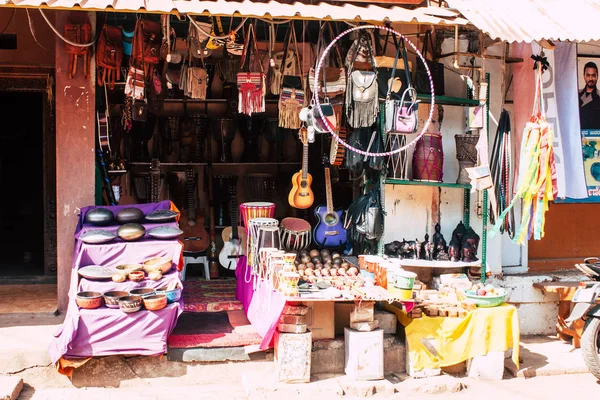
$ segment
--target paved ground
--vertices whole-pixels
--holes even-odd
[[[600,392],[600,383],[589,374],[575,374],[549,377],[519,378],[493,382],[485,382],[444,377],[436,380],[428,379],[429,383],[408,380],[398,385],[399,392],[392,394],[375,394],[372,399],[401,399],[410,398],[426,400],[469,399],[536,400],[546,400],[570,398],[596,398]],[[47,400],[102,400],[125,399],[130,400],[171,399],[200,399],[204,400],[249,399],[308,399],[315,400],[336,398],[326,390],[322,393],[300,391],[295,394],[271,392],[265,396],[247,396],[239,385],[231,384],[174,387],[130,388],[112,388],[44,389],[36,391],[27,387],[18,399]],[[436,387],[459,381],[468,386],[456,394],[445,391],[436,394],[420,393],[418,387],[425,391],[436,391]],[[349,400],[357,397],[344,397]]]

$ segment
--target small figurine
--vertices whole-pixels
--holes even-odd
[[[463,237],[461,245],[462,251],[462,261],[467,262],[473,262],[478,260],[477,256],[478,247],[480,238],[470,226]]]
[[[438,243],[438,245],[434,247],[434,259],[440,261],[447,261],[450,259],[449,254],[448,255],[446,244],[444,239],[442,242]]]
[[[413,259],[420,259],[421,257],[421,244],[418,240],[417,238],[416,238],[413,245],[414,252],[413,257]]]
[[[457,238],[453,237],[449,244],[448,251],[450,257],[450,261],[455,262],[459,261],[462,257],[461,256],[461,245]]]
[[[452,239],[456,238],[457,239],[459,244],[462,243],[463,236],[466,234],[467,230],[465,226],[461,220],[455,229],[452,234]]]
[[[423,259],[427,260],[427,250],[428,242],[430,250],[432,250],[431,242],[429,242],[429,234],[425,234],[424,240],[425,241],[421,242],[421,247],[420,258]]]
[[[425,241],[423,247],[424,252],[423,250],[425,260],[432,261],[432,243],[428,241]]]
[[[399,246],[396,245],[397,241],[395,241],[385,244],[384,245],[384,254],[391,257],[396,257],[398,254]]]
[[[434,247],[437,247],[440,242],[443,241],[445,242],[443,235],[441,233],[441,227],[439,223],[436,223],[435,228],[435,232],[432,239]]]

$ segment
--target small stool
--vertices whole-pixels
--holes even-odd
[[[545,282],[533,283],[533,287],[542,291],[542,294],[551,293],[557,293],[559,296],[559,304],[556,328],[558,338],[565,341],[569,341],[572,337],[574,348],[580,348],[580,342],[584,326],[584,321],[580,319],[572,322],[571,324],[567,324],[565,320],[567,319],[571,312],[571,302],[575,293],[579,286],[579,281],[568,281],[566,282]]]
[[[204,276],[206,280],[210,280],[210,276],[209,267],[207,259],[206,251],[202,252],[190,251],[183,251],[184,265],[181,274],[182,278],[181,279],[185,282],[186,275],[186,271],[188,263],[202,263],[204,267]]]

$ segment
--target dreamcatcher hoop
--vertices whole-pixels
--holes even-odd
[[[334,130],[331,124],[323,114],[322,112],[318,94],[320,88],[319,79],[315,79],[313,94],[314,106],[318,111],[318,115],[329,133],[340,143],[348,149],[362,155],[375,157],[380,156],[388,156],[402,152],[415,144],[426,132],[433,117],[435,102],[435,95],[433,81],[431,74],[426,61],[421,53],[416,46],[403,35],[391,28],[383,26],[367,25],[362,25],[347,29],[338,35],[325,49],[319,60],[315,73],[315,77],[319,77],[321,68],[328,53],[333,46],[344,36],[354,31],[365,29],[376,29],[383,30],[400,37],[413,49],[421,60],[425,68],[429,81],[431,92],[431,105],[427,121],[418,135],[410,142],[399,148],[392,151],[376,153],[361,150],[352,146],[339,137],[339,136]]]

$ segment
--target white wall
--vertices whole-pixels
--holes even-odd
[[[387,213],[384,237],[384,243],[405,238],[408,240],[423,239],[427,228],[431,238],[434,231],[433,227],[435,219],[432,215],[432,202],[436,201],[438,188],[430,187],[387,185],[385,189],[385,209]],[[443,150],[444,154],[443,177],[444,182],[455,182],[458,174],[454,135],[465,133],[465,108],[457,106],[443,106],[443,119],[441,127],[436,123],[428,131],[441,131],[443,135]],[[520,265],[523,257],[523,248],[512,243],[506,235],[498,235],[491,240],[488,236],[487,255],[487,267],[493,274],[502,273],[502,266],[511,266]],[[456,226],[463,218],[463,191],[459,189],[442,188],[439,195],[439,210],[442,232],[448,243],[451,238],[451,234]],[[502,96],[502,61],[487,59],[485,65],[485,72],[490,73],[490,132],[489,147],[491,151],[501,110]],[[466,97],[466,86],[459,74],[446,70],[445,75],[445,91],[447,96]],[[481,236],[482,232],[482,218],[476,214],[478,194],[471,194],[471,210],[470,219],[472,228]],[[454,52],[454,39],[447,39],[442,45],[442,53]],[[423,104],[419,109],[421,127],[429,112],[429,106]],[[501,43],[488,49],[488,54],[501,55],[504,48]],[[467,51],[467,40],[459,40],[459,51]],[[453,58],[445,58],[444,63],[452,69]],[[468,59],[459,59],[459,65],[469,65]],[[468,74],[467,70],[459,70],[464,74]],[[481,65],[481,60],[477,60],[476,65]],[[481,244],[478,257],[481,258]],[[413,173],[409,167],[409,177]]]

